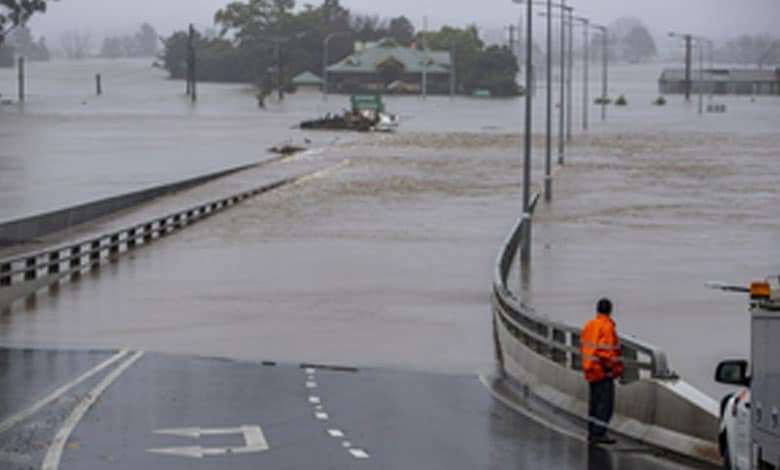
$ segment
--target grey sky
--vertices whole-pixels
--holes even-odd
[[[595,21],[608,23],[618,17],[628,15],[641,17],[657,36],[668,30],[688,31],[716,38],[728,37],[738,33],[777,33],[780,20],[780,0],[570,0],[580,14],[591,18]],[[52,4],[48,14],[33,19],[32,26],[37,34],[55,34],[62,31],[75,29],[87,31],[97,36],[134,30],[142,21],[148,21],[164,34],[192,22],[202,27],[212,24],[213,13],[228,2],[223,0],[61,0]],[[495,29],[511,22],[517,22],[524,8],[508,0],[342,0],[342,4],[356,12],[378,14],[382,16],[407,15],[416,24],[421,24],[423,16],[427,16],[431,27],[436,28],[444,24],[462,25],[474,22],[487,29]],[[308,3],[320,3],[313,0]]]

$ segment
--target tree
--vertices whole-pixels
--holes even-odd
[[[140,57],[146,57],[153,56],[157,53],[159,37],[156,31],[152,26],[147,23],[142,23],[140,30],[135,36],[136,55]]]
[[[653,57],[657,55],[657,51],[655,42],[646,28],[640,25],[633,27],[623,40],[625,58],[632,63],[637,63],[643,60]]]
[[[47,8],[47,3],[55,0],[0,0],[0,45],[4,42],[5,38],[10,31],[16,27],[25,24],[34,13],[39,12],[45,12]]]
[[[389,24],[388,31],[390,37],[403,46],[407,46],[411,44],[414,38],[415,32],[415,28],[409,19],[404,16],[401,16],[396,18],[391,19]]]
[[[16,54],[23,56],[27,59],[33,61],[48,61],[50,58],[50,54],[44,40],[43,36],[36,42],[29,28],[25,25],[21,25],[15,29],[8,35],[7,42],[16,50]]]
[[[768,35],[741,35],[728,41],[714,52],[717,60],[723,62],[746,64],[756,64],[760,69],[763,65],[772,64],[780,64],[780,39],[774,38]]]
[[[91,38],[89,34],[79,31],[69,31],[61,35],[61,45],[67,58],[77,60],[83,59],[89,54],[91,45]]]

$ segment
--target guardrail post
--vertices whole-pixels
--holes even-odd
[[[552,360],[555,362],[565,366],[567,362],[567,354],[565,350],[556,348],[554,347],[552,351]],[[565,331],[558,329],[553,328],[552,333],[552,338],[554,342],[562,345],[566,345],[566,335]]]
[[[30,280],[35,280],[37,277],[37,258],[33,257],[26,260],[25,265],[26,269],[24,273],[24,279],[29,281]]]
[[[110,246],[109,251],[110,255],[116,255],[119,253],[120,249],[120,238],[119,234],[115,234],[110,237]]]
[[[127,235],[127,249],[130,250],[135,248],[136,244],[136,229],[133,228],[128,230]]]
[[[151,242],[153,238],[153,224],[148,224],[144,227],[144,231],[143,240],[145,244],[146,244]]]
[[[12,282],[11,276],[6,274],[12,270],[12,265],[9,263],[3,263],[0,267],[0,286],[3,287],[10,286]]]
[[[622,379],[626,382],[632,382],[636,381],[640,379],[640,371],[638,367],[634,366],[626,366],[622,375]],[[622,350],[623,359],[631,362],[635,362],[638,357],[637,350],[623,345]]]
[[[581,355],[574,353],[571,356],[571,368],[574,370],[581,370],[582,368]],[[571,337],[571,347],[578,349],[580,348],[580,335],[572,332]]]
[[[100,264],[101,256],[101,240],[96,240],[91,243],[90,248],[90,259],[93,266]]]
[[[57,250],[57,252],[53,252],[49,254],[49,261],[48,272],[51,276],[51,274],[56,274],[60,272],[60,254]]]
[[[180,222],[181,216],[180,214],[177,214],[173,216],[173,221],[172,226],[173,230],[174,230],[178,229],[181,226]]]
[[[81,274],[81,246],[79,245],[71,248],[70,253],[71,258],[69,263],[69,267],[72,272],[71,276],[75,279]]]

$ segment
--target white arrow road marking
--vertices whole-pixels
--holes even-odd
[[[244,435],[245,447],[233,447],[207,448],[199,446],[187,446],[166,448],[148,449],[146,452],[194,458],[202,458],[208,456],[216,456],[234,454],[258,453],[269,450],[270,448],[261,427],[253,425],[246,425],[236,428],[198,428],[194,427],[156,430],[155,433],[195,439],[205,436],[240,434]]]

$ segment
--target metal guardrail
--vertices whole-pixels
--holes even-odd
[[[297,176],[283,179],[270,184],[202,204],[126,228],[76,242],[22,255],[17,255],[0,261],[0,293],[5,289],[27,283],[34,285],[47,277],[52,277],[51,285],[69,275],[76,277],[83,271],[95,268],[105,262],[114,260],[122,253],[150,243],[197,222],[205,219],[254,196],[297,182],[307,176]]]
[[[525,221],[521,219],[515,226],[503,245],[495,264],[493,286],[493,306],[499,317],[513,337],[538,354],[563,367],[574,370],[581,370],[580,339],[580,329],[544,318],[536,314],[533,308],[525,304],[508,288],[508,280],[526,230]],[[622,379],[625,383],[635,381],[645,376],[665,380],[679,378],[669,368],[665,352],[658,348],[635,338],[620,335],[620,339],[622,347],[625,369]],[[537,194],[532,205],[532,213],[539,195]]]

